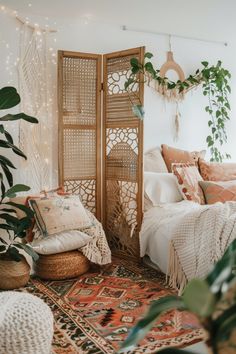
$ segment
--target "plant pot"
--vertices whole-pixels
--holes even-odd
[[[14,261],[10,259],[5,258],[3,259],[0,258],[0,289],[3,290],[10,290],[18,288],[25,286],[28,282],[30,277],[30,268],[28,264],[25,259],[23,259],[19,262]]]

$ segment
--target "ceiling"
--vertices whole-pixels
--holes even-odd
[[[41,16],[60,23],[75,23],[83,18],[89,21],[105,23],[111,23],[115,25],[125,25],[145,30],[172,33],[216,40],[226,41],[235,40],[236,36],[236,23],[235,19],[236,9],[236,0],[230,0],[144,0],[39,0],[0,0],[2,4],[18,12],[22,16]]]

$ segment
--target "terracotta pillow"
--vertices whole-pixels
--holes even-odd
[[[165,162],[161,153],[160,148],[157,147],[153,149],[148,151],[144,154],[144,171],[151,172],[163,173],[167,173],[168,171]]]
[[[198,167],[198,162],[199,158],[204,158],[206,152],[205,150],[199,151],[200,152],[196,151],[191,152],[179,149],[174,148],[164,144],[162,144],[162,154],[168,170],[170,173],[172,170],[171,165],[174,163],[181,163],[196,164]]]
[[[199,181],[202,181],[202,178],[199,172],[197,167],[193,164],[172,164],[172,168],[173,172],[177,178],[180,191],[184,199],[187,200],[195,202],[201,204],[205,204],[205,201],[203,192],[200,186],[199,185]]]
[[[69,230],[82,230],[91,227],[92,223],[85,209],[80,200],[79,196],[73,195],[69,195],[65,196],[55,196],[50,198],[38,199],[30,199],[29,204],[34,211],[35,215],[36,222],[40,230],[43,235],[50,235]]]
[[[235,180],[233,181],[200,181],[199,183],[204,193],[206,202],[208,204],[213,204],[219,202],[225,203],[227,201],[236,201],[236,182]]]
[[[223,181],[236,180],[236,163],[221,163],[207,162],[203,159],[199,159],[199,166],[200,172],[204,180],[209,181]]]

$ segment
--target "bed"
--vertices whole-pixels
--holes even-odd
[[[204,278],[209,272],[213,266],[223,255],[229,245],[236,237],[236,182],[231,175],[223,174],[224,180],[219,182],[217,163],[212,167],[216,168],[213,176],[214,180],[204,180],[199,172],[199,166],[194,163],[185,163],[171,162],[173,174],[162,165],[162,171],[157,173],[159,166],[154,167],[152,160],[149,171],[144,171],[144,212],[143,221],[139,236],[140,246],[140,256],[150,265],[158,268],[167,275],[170,285],[182,292],[188,281],[194,278]],[[236,167],[236,166],[224,164],[224,169]],[[153,155],[157,155],[157,149]],[[143,166],[147,169],[147,163]],[[218,164],[220,168],[223,166]]]
[[[143,222],[140,234],[140,253],[141,257],[148,256],[153,264],[157,266],[163,273],[167,274],[168,267],[169,247],[170,241],[173,235],[173,230],[180,217],[189,212],[190,210],[199,208],[200,206],[193,202],[184,200],[179,202],[173,203],[167,203],[157,206],[149,208],[144,214]]]

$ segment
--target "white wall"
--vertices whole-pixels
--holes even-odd
[[[186,98],[180,105],[181,112],[179,141],[175,142],[173,138],[173,125],[176,106],[172,103],[166,103],[154,92],[147,88],[145,92],[145,150],[157,145],[164,143],[186,149],[194,150],[206,148],[205,139],[208,133],[208,116],[205,112],[204,108],[208,101],[202,94],[200,89],[187,94]],[[165,61],[168,48],[168,38],[164,36],[151,34],[122,31],[119,26],[101,23],[77,24],[57,25],[59,31],[56,36],[57,41],[54,45],[56,49],[60,49],[96,53],[106,53],[145,45],[147,51],[151,51],[155,56],[155,63],[160,67]],[[234,141],[236,134],[236,67],[235,63],[236,51],[236,42],[231,42],[228,47],[218,44],[176,38],[172,38],[172,48],[175,60],[180,64],[187,76],[201,66],[199,62],[206,60],[213,64],[220,59],[232,75],[231,85],[232,91],[230,98],[232,108],[231,119],[227,126],[228,138],[228,143],[224,150],[232,155],[232,161],[236,161],[236,145]],[[19,39],[16,29],[18,25],[17,21],[4,14],[0,14],[0,58],[1,62],[0,71],[0,86],[6,85],[10,79],[12,85],[17,85],[17,76],[14,61],[18,55]],[[4,39],[9,43],[12,55],[11,64],[13,73],[11,77],[6,70],[5,64],[7,55],[9,55],[9,48],[4,47],[1,41]]]
[[[176,104],[165,102],[158,94],[147,87],[145,91],[145,150],[157,145],[164,143],[191,150],[203,149],[207,147],[205,140],[208,133],[208,114],[204,111],[207,104],[207,98],[202,95],[201,87],[187,94],[186,98],[179,106],[181,114],[179,140],[174,142],[174,119],[176,108]],[[165,61],[168,48],[168,40],[167,36],[143,33],[123,31],[117,26],[102,24],[79,25],[70,25],[62,28],[58,36],[57,47],[61,49],[99,53],[105,53],[145,45],[147,51],[150,51],[155,55],[154,62],[159,68]],[[172,48],[176,62],[180,64],[184,71],[186,76],[194,72],[201,67],[201,61],[205,60],[214,65],[218,60],[222,60],[224,67],[228,69],[232,75],[231,85],[232,91],[230,98],[232,109],[231,116],[231,120],[227,126],[228,138],[228,145],[223,147],[224,151],[230,153],[232,157],[232,161],[236,161],[236,145],[233,140],[236,134],[236,66],[235,62],[236,50],[236,41],[229,44],[226,48],[224,45],[184,39],[178,38],[172,38]]]

